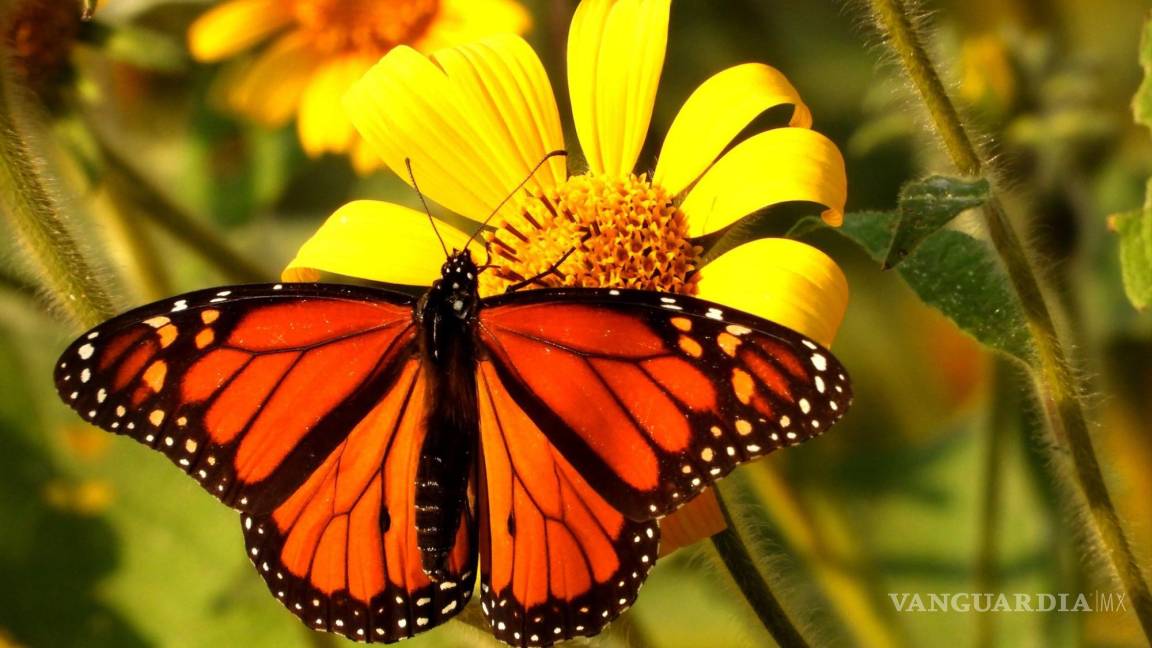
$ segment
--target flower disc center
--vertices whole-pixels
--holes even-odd
[[[329,52],[351,51],[383,54],[397,45],[412,42],[423,34],[439,10],[441,0],[295,0],[294,10],[297,21],[304,30],[310,32],[317,47]]]
[[[483,294],[502,293],[506,287],[546,272],[563,258],[556,271],[539,278],[532,286],[614,287],[696,294],[696,270],[702,249],[689,241],[686,216],[662,187],[652,184],[645,176],[609,177],[588,174],[570,177],[564,184],[546,191],[543,195],[531,195],[519,204],[522,213],[503,222],[487,236],[495,269],[482,275]]]

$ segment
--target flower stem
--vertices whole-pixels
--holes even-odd
[[[722,497],[717,492],[717,501],[727,525],[725,530],[711,537],[711,541],[730,574],[763,625],[782,648],[805,648],[809,646],[773,593],[770,586],[758,568],[740,534]]]
[[[1079,487],[1087,502],[1089,515],[1107,558],[1127,593],[1147,638],[1152,642],[1152,595],[1129,544],[1104,481],[1091,439],[1077,379],[1070,368],[1069,358],[1059,338],[1038,277],[1026,250],[1010,223],[1000,201],[994,197],[983,210],[991,242],[1004,263],[1010,281],[1021,302],[1036,351],[1035,381],[1050,424],[1046,430],[1050,436],[1054,459],[1062,462],[1065,452],[1070,457]],[[925,106],[946,151],[960,172],[972,176],[981,176],[989,167],[987,160],[976,147],[947,92],[915,28],[905,3],[900,0],[869,0],[872,13]]]
[[[5,39],[0,52],[0,204],[11,225],[11,229],[53,303],[76,324],[87,327],[95,325],[115,314],[112,301],[65,224],[60,204],[46,187],[43,172],[38,166],[27,140],[19,112],[36,109],[24,104],[27,100],[11,75],[10,54]],[[0,22],[0,31],[7,27],[7,15]]]

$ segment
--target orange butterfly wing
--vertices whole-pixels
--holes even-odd
[[[79,338],[63,355],[55,371],[56,386],[63,400],[91,422],[111,432],[127,435],[161,452],[224,503],[244,511],[267,512],[280,504],[345,438],[351,426],[373,408],[405,358],[417,355],[412,326],[412,306],[406,297],[363,288],[289,284],[243,286],[202,291],[148,305],[112,319]]]
[[[245,516],[243,523],[249,555],[275,596],[310,627],[338,633],[358,641],[394,642],[444,622],[462,610],[472,595],[477,555],[475,537],[475,502],[468,503],[457,527],[456,542],[446,564],[447,578],[434,583],[422,571],[415,524],[415,482],[421,446],[425,436],[426,383],[417,359],[406,362],[380,402],[356,424],[346,439],[333,449],[305,483],[269,515]]]
[[[549,289],[504,295],[487,300],[479,318],[480,337],[493,368],[510,395],[559,451],[606,501],[635,521],[665,516],[741,463],[784,446],[797,444],[824,431],[844,413],[852,399],[846,371],[827,350],[799,333],[760,318],[689,297],[639,291],[596,289]]]
[[[517,403],[491,361],[479,363],[478,382],[482,459],[480,534],[482,608],[496,637],[515,646],[544,645],[573,637],[594,635],[631,605],[656,558],[659,533],[656,521],[636,522],[625,517],[594,490]]]

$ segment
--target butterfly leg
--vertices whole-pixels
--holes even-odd
[[[505,293],[512,293],[531,285],[535,284],[539,284],[542,279],[550,275],[555,274],[559,276],[564,276],[559,272],[559,268],[574,252],[576,248],[570,248],[562,257],[548,268],[534,276],[510,285],[506,288]]]

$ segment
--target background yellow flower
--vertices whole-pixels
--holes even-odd
[[[327,153],[348,153],[355,168],[363,174],[379,166],[379,161],[355,133],[339,102],[345,91],[384,54],[400,44],[426,51],[473,40],[484,35],[505,32],[522,33],[530,25],[530,17],[515,0],[227,0],[202,15],[189,29],[188,44],[195,58],[207,62],[231,58],[271,38],[271,42],[256,55],[227,71],[223,93],[231,109],[270,126],[282,125],[295,115],[301,144],[310,157]]]

